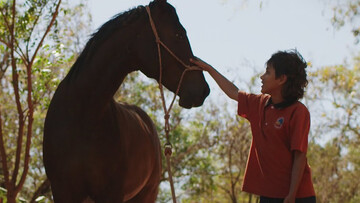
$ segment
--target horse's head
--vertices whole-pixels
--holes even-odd
[[[189,59],[194,57],[184,28],[180,23],[174,7],[167,3],[166,0],[155,0],[149,4],[149,10],[157,32],[160,39],[177,57],[172,56],[163,46],[160,46],[161,53],[160,55],[162,63],[162,76],[161,83],[172,92],[176,93],[181,76],[183,72],[186,68],[184,64],[189,65]],[[141,71],[146,75],[159,81],[160,73],[160,66],[158,49],[155,35],[151,26],[149,14],[145,21],[146,21],[141,32],[138,36],[136,44],[137,52],[137,59],[140,64]],[[202,71],[196,70],[186,72],[181,83],[180,89],[178,94],[180,98],[179,105],[185,108],[201,106],[210,92],[209,87],[204,78]],[[176,57],[182,61],[183,62],[179,62]]]

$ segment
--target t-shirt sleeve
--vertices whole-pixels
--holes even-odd
[[[248,100],[249,94],[245,92],[239,91],[238,94],[238,115],[242,117],[247,118],[248,114],[249,105]]]
[[[290,123],[290,136],[291,150],[298,150],[302,152],[306,152],[308,147],[308,137],[310,126],[310,114],[309,112],[305,106],[301,105],[300,108],[297,108],[292,117]]]
[[[250,119],[249,117],[254,114],[257,114],[260,108],[259,108],[263,97],[266,98],[262,95],[259,95],[247,93],[245,92],[239,91],[238,94],[238,115],[245,118],[249,120]]]

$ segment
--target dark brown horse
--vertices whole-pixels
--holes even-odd
[[[59,85],[49,107],[45,123],[43,152],[45,169],[51,184],[54,199],[56,203],[79,203],[89,198],[98,203],[137,202],[154,202],[157,196],[161,170],[161,156],[159,139],[153,123],[145,112],[136,106],[121,104],[114,101],[113,96],[128,73],[139,70],[149,77],[158,80],[160,73],[157,46],[145,7],[140,6],[131,10],[118,15],[103,25],[92,37],[64,80]],[[164,0],[156,0],[148,5],[160,39],[176,54],[179,59],[187,63],[193,56],[185,30],[179,22],[175,9]],[[201,71],[190,71],[185,74],[178,94],[180,106],[187,108],[201,106],[209,93],[209,88]],[[176,92],[178,84],[185,67],[161,46],[162,57],[162,84],[172,92]]]

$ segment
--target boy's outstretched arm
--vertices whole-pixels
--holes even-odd
[[[236,101],[238,100],[238,93],[239,89],[231,82],[225,77],[210,65],[198,58],[194,58],[196,59],[190,59],[190,62],[199,67],[205,71],[207,71],[212,77],[223,91],[228,97]]]

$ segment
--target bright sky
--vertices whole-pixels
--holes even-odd
[[[236,77],[248,74],[250,66],[263,70],[265,61],[277,50],[297,48],[307,61],[311,61],[314,67],[343,63],[344,59],[351,60],[353,54],[357,49],[349,27],[338,31],[333,28],[330,21],[332,15],[328,0],[260,0],[256,1],[250,0],[168,0],[176,9],[181,23],[186,29],[194,54],[211,64],[231,80],[239,81]],[[89,0],[91,12],[93,17],[94,29],[100,26],[116,14],[130,9],[138,5],[147,5],[150,0]],[[211,89],[218,88],[210,80]],[[259,2],[263,2],[261,8]]]

